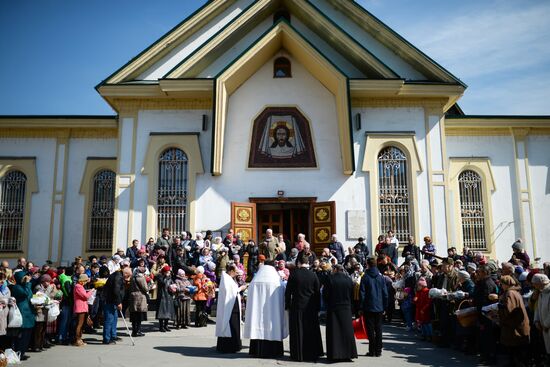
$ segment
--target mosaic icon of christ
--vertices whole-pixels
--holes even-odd
[[[286,116],[270,116],[265,126],[260,143],[259,149],[261,153],[275,159],[290,159],[305,152],[305,146],[297,122],[293,116],[288,115]]]

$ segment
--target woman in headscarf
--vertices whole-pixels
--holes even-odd
[[[500,341],[509,353],[509,357],[510,365],[521,367],[527,365],[527,359],[524,353],[527,349],[529,342],[530,328],[528,315],[521,295],[519,292],[520,288],[516,279],[510,275],[501,276],[500,283],[504,291],[499,301],[499,316],[501,331]]]
[[[146,320],[148,306],[147,301],[148,291],[149,291],[145,277],[146,268],[143,264],[136,268],[130,282],[129,297],[129,304],[130,320],[132,324],[132,337],[144,336],[141,330],[141,323]]]
[[[242,349],[241,334],[240,326],[241,322],[241,301],[240,292],[247,288],[246,284],[240,287],[236,283],[237,272],[237,268],[235,264],[228,264],[225,272],[222,273],[218,296],[217,317],[216,327],[217,345],[216,350],[222,353],[236,353]]]
[[[15,284],[11,288],[11,296],[15,298],[17,306],[22,316],[23,321],[22,326],[18,328],[18,332],[15,337],[14,344],[14,350],[20,353],[20,358],[22,361],[29,358],[26,354],[31,338],[33,329],[35,325],[35,319],[30,301],[33,295],[31,285],[31,277],[25,270],[21,270],[14,273]]]
[[[160,332],[168,332],[172,331],[168,327],[168,320],[175,320],[175,314],[174,299],[171,293],[176,292],[171,287],[173,283],[171,276],[171,269],[169,265],[164,265],[160,274],[157,278],[157,285],[158,289],[157,300],[157,306],[156,317],[159,321],[159,328]]]

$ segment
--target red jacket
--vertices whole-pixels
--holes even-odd
[[[431,307],[432,301],[429,297],[429,289],[426,287],[421,290],[418,290],[415,297],[414,302],[416,305],[416,313],[415,318],[418,323],[427,323],[431,322]]]

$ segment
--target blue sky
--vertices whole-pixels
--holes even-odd
[[[164,34],[202,4],[204,0],[98,0],[90,1],[58,0],[54,1],[0,0],[0,69],[2,73],[2,85],[0,89],[0,114],[114,114],[93,88],[98,83]],[[470,86],[459,103],[467,114],[550,114],[550,2],[537,0],[358,0],[358,2],[416,46]]]

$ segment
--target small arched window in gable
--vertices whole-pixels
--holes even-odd
[[[292,77],[291,70],[291,64],[289,59],[285,57],[280,57],[276,59],[275,58],[274,67],[274,78],[288,78]]]

